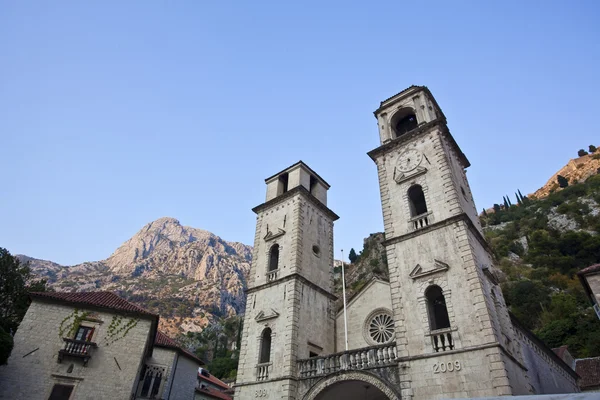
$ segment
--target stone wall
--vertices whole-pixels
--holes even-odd
[[[550,350],[541,343],[527,331],[515,325],[518,340],[521,346],[523,355],[528,371],[529,380],[536,394],[547,394],[579,392],[575,373]]]
[[[159,365],[165,367],[165,373],[163,377],[163,383],[162,394],[161,398],[169,398],[170,390],[172,386],[171,382],[172,382],[174,371],[173,367],[175,362],[177,358],[177,352],[173,349],[158,347],[154,347],[152,357],[146,360],[146,364]],[[138,391],[142,389],[138,384]]]
[[[169,399],[172,400],[188,400],[193,398],[197,384],[197,377],[198,369],[200,366],[198,362],[187,357],[178,355],[172,386]]]
[[[60,365],[56,357],[65,344],[59,334],[61,322],[74,313],[74,307],[65,305],[49,303],[34,300],[29,308],[14,337],[14,347],[7,366],[0,366],[0,398],[15,400],[44,400],[48,398],[54,384],[58,383],[75,385],[74,394],[75,398],[83,400],[101,399],[129,399],[137,384],[137,378],[143,364],[145,351],[150,339],[151,319],[140,319],[125,337],[107,346],[104,342],[114,314],[105,311],[87,310],[95,313],[94,317],[101,321],[96,329],[93,340],[98,344],[98,348],[92,350],[92,356],[85,368],[82,359],[65,357]]]
[[[373,311],[379,309],[392,311],[390,289],[389,283],[378,280],[373,280],[360,292],[348,302],[347,307],[348,337],[348,349],[351,350],[370,346],[375,343],[369,343],[365,337],[365,325],[369,316]],[[336,348],[335,352],[340,352],[345,351],[344,338],[344,318],[343,309],[337,313],[336,320]]]

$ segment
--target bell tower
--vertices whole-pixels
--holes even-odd
[[[301,161],[266,179],[266,202],[252,209],[257,215],[257,220],[252,263],[249,277],[235,398],[240,399],[273,398],[296,398],[297,360],[334,352],[334,318],[333,301],[337,298],[332,294],[333,282],[333,222],[338,219],[337,215],[327,207],[327,192],[330,186],[315,172]]]
[[[504,300],[496,279],[490,250],[484,238],[466,175],[466,169],[470,164],[450,133],[443,113],[429,90],[421,86],[413,86],[382,102],[374,113],[377,118],[381,145],[368,153],[377,166],[386,239],[384,243],[388,261],[397,350],[402,361],[399,369],[403,398],[427,399],[441,397],[475,397],[529,393],[527,375]]]

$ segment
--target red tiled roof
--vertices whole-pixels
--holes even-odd
[[[160,347],[171,348],[176,350],[186,356],[196,361],[201,365],[205,365],[205,363],[193,353],[182,347],[176,342],[161,331],[157,331],[155,340],[154,345]]]
[[[52,300],[72,303],[85,306],[91,306],[125,312],[129,312],[143,315],[158,318],[158,314],[153,314],[134,304],[129,302],[115,294],[107,291],[96,291],[94,292],[33,292],[29,293],[31,297],[35,298]]]
[[[198,377],[224,389],[224,390],[228,390],[232,388],[229,386],[222,381],[211,374],[209,372],[209,377],[203,375],[199,373]],[[208,369],[204,371],[208,372]]]
[[[579,382],[580,388],[584,389],[587,387],[593,387],[597,386],[600,387],[600,357],[593,357],[595,358],[576,359],[576,372],[581,378]]]
[[[232,400],[232,397],[224,393],[212,388],[196,388],[196,392],[197,391],[204,394],[214,398],[226,400]]]
[[[552,351],[559,357],[564,360],[563,356],[568,346],[566,345],[564,345],[557,348],[552,348]]]
[[[585,268],[581,270],[576,274],[580,275],[583,275],[589,273],[596,272],[600,272],[600,262],[599,264],[595,264]]]

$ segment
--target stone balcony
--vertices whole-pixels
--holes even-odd
[[[92,349],[97,348],[97,344],[92,342],[71,339],[69,338],[62,338],[65,343],[63,349],[59,350],[58,358],[57,360],[60,364],[65,356],[79,358],[83,359],[83,367],[87,366],[87,364],[92,355]]]
[[[317,376],[325,375],[340,371],[357,370],[386,367],[396,365],[398,357],[395,343],[390,343],[381,345],[358,349],[323,356],[300,360],[297,362],[299,378],[311,378]]]

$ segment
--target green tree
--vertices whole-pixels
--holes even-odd
[[[501,210],[500,205],[495,203],[493,204],[493,208],[496,214],[500,212]]]
[[[46,280],[34,281],[28,264],[23,264],[6,249],[0,247],[0,327],[7,332],[15,332],[25,314],[30,303],[28,295],[28,291],[45,291]]]
[[[14,342],[12,336],[0,327],[0,365],[6,364],[12,350]]]
[[[541,314],[545,307],[549,306],[550,302],[550,289],[539,282],[528,280],[520,280],[522,281],[510,282],[503,287],[503,291],[507,303],[511,310],[524,325],[530,329],[535,328]]]
[[[584,156],[588,154],[589,153],[584,150],[584,149],[580,149],[578,152],[578,156],[580,157]]]
[[[349,259],[351,263],[355,263],[358,258],[358,257],[354,249],[352,247],[349,253]]]
[[[589,152],[591,153],[595,153],[597,149],[596,146],[592,145],[589,145]]]
[[[521,199],[520,199],[518,194],[515,192],[515,196],[517,200],[518,205],[522,205]]]
[[[509,204],[507,199],[506,196],[503,196],[503,200],[505,208],[505,210],[508,210],[509,208]]]
[[[561,188],[565,188],[569,186],[568,181],[569,180],[561,175],[557,175],[557,182]]]

